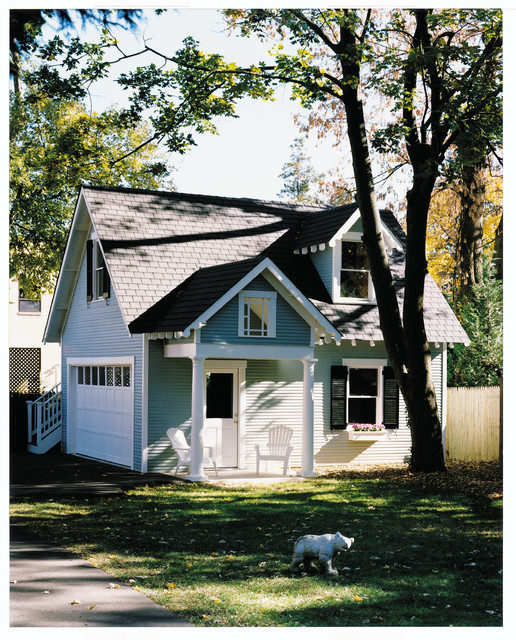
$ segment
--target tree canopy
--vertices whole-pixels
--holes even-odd
[[[189,37],[177,53],[157,51],[145,43],[139,52],[126,53],[106,27],[99,42],[91,46],[73,39],[68,45],[57,36],[40,50],[42,64],[29,79],[44,95],[81,98],[94,80],[101,78],[119,61],[134,58],[143,53],[155,55],[155,62],[120,75],[118,82],[129,92],[129,106],[121,112],[119,121],[130,127],[148,117],[153,131],[148,141],[164,142],[170,149],[185,152],[194,142],[195,134],[214,130],[214,117],[236,115],[236,102],[243,96],[271,99],[274,87],[290,85],[292,98],[309,110],[320,104],[345,132],[350,145],[357,200],[359,204],[366,247],[388,356],[406,403],[412,431],[412,469],[429,471],[444,469],[440,422],[430,369],[431,353],[426,334],[423,312],[424,281],[427,270],[426,244],[428,215],[435,186],[445,171],[457,171],[478,164],[487,153],[500,154],[502,12],[494,9],[403,9],[386,11],[367,9],[235,9],[224,12],[230,26],[244,37],[254,34],[272,43],[272,65],[259,61],[246,67],[200,51],[197,42]],[[406,197],[407,246],[403,310],[399,309],[388,259],[382,237],[377,194],[372,165],[376,153],[389,154],[409,167],[411,184]],[[385,119],[371,127],[367,119],[365,104],[380,100],[387,106]]]

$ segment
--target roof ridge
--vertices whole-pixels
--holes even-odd
[[[82,184],[81,188],[99,191],[103,191],[138,194],[143,195],[156,195],[173,199],[178,199],[193,200],[197,202],[219,202],[240,203],[250,205],[275,208],[302,214],[307,212],[312,209],[318,212],[322,212],[328,210],[326,207],[318,205],[289,203],[279,200],[270,200],[231,196],[224,196],[205,194],[200,194],[176,191],[171,191],[147,189],[128,187],[94,185]]]

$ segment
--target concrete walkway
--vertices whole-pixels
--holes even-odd
[[[147,627],[192,626],[142,594],[105,573],[74,554],[46,542],[30,534],[21,526],[11,525],[10,530],[10,627]]]

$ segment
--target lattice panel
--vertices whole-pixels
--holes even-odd
[[[9,391],[12,393],[40,393],[41,354],[41,348],[9,348]]]

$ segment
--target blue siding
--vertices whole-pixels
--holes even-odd
[[[66,448],[67,436],[68,379],[67,358],[115,357],[134,356],[135,362],[133,375],[134,393],[134,445],[133,462],[135,470],[141,470],[142,432],[142,367],[143,339],[141,335],[130,336],[123,319],[113,286],[107,305],[105,301],[94,301],[88,306],[86,299],[86,261],[84,257],[62,337],[62,376],[64,428],[63,444]]]
[[[333,248],[328,246],[322,251],[318,251],[310,255],[312,261],[317,270],[326,289],[331,297],[332,293],[332,282],[333,260]]]
[[[191,360],[186,358],[164,358],[163,353],[163,345],[161,340],[150,340],[149,345],[149,375],[148,394],[149,400],[148,423],[148,472],[171,472],[175,467],[175,459],[166,434],[167,429],[171,427],[180,427],[184,429],[189,440],[191,424],[191,385],[192,367]]]
[[[309,346],[311,337],[310,326],[303,320],[288,302],[287,303],[278,292],[276,304],[276,338],[251,338],[238,336],[238,295],[231,300],[210,319],[201,331],[201,342],[206,343],[239,344],[284,345]],[[247,290],[276,291],[263,277],[258,277],[245,288]]]

